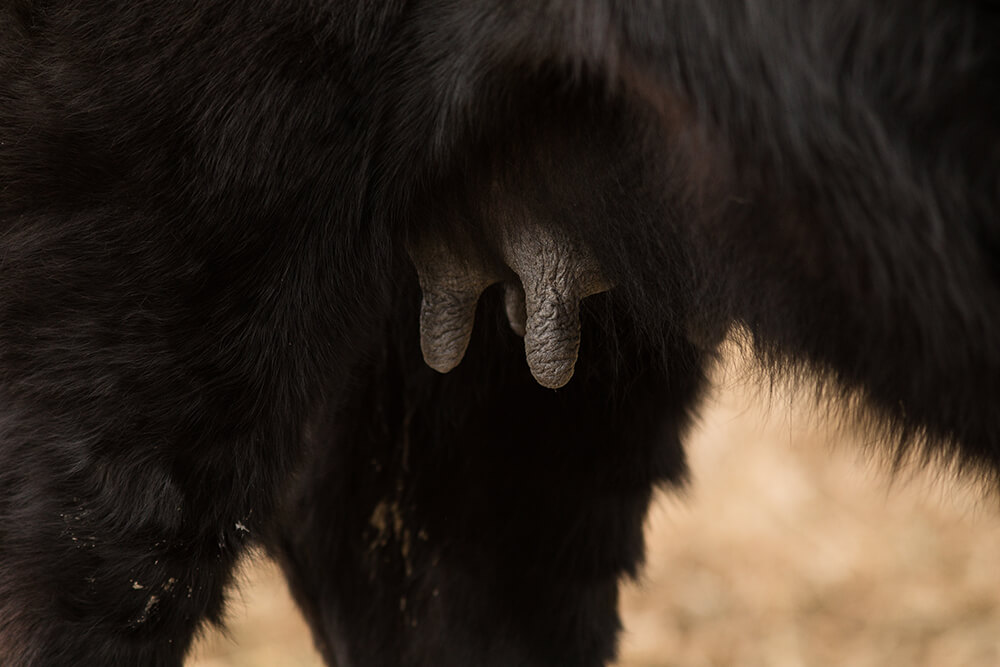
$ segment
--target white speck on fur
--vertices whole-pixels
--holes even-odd
[[[150,612],[159,601],[159,596],[154,594],[149,597],[140,616],[132,623],[135,625],[140,625],[146,622],[148,619]]]

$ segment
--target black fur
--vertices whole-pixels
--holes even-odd
[[[654,485],[684,481],[683,436],[715,346],[733,324],[743,325],[770,369],[808,367],[844,392],[863,397],[902,457],[918,442],[931,457],[951,457],[995,480],[1000,463],[1000,136],[1000,10],[995,2],[820,0],[551,0],[534,3],[434,0],[193,2],[7,0],[0,12],[0,663],[14,665],[178,665],[203,621],[218,621],[233,565],[250,544],[261,543],[281,560],[325,656],[341,665],[602,665],[615,653],[617,581],[637,571],[642,557],[641,523]],[[408,241],[462,227],[489,246],[513,205],[544,225],[561,225],[592,248],[617,288],[585,302],[581,357],[572,383],[556,393],[537,387],[526,370],[519,342],[500,321],[495,293],[484,298],[467,359],[446,377],[423,366],[416,341],[417,278],[404,253]]]

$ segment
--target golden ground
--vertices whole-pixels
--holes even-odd
[[[764,404],[743,381],[744,369],[718,373],[718,388],[688,446],[694,482],[684,498],[661,495],[648,520],[648,564],[641,582],[625,586],[621,608],[625,626],[619,667],[785,667],[868,666],[989,667],[1000,665],[1000,509],[969,483],[961,483],[933,471],[894,477],[862,455],[863,435],[840,431],[816,417],[805,394],[779,390]],[[200,641],[193,662],[197,667],[311,667],[320,665],[307,631],[275,567],[265,562],[249,565],[244,585],[231,604],[228,637],[216,633]]]

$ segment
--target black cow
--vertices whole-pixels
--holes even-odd
[[[337,665],[603,665],[615,655],[618,580],[637,571],[643,554],[642,522],[653,487],[684,481],[682,437],[705,385],[704,368],[733,322],[749,331],[761,359],[774,369],[805,368],[866,405],[898,455],[952,458],[992,479],[1000,469],[1000,14],[997,2],[952,0],[537,0],[385,0],[351,3],[334,0],[8,0],[0,6],[0,663],[7,665],[176,665],[203,621],[218,622],[234,563],[255,543],[279,558],[326,658]]]

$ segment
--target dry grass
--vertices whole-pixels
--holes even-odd
[[[695,483],[685,498],[661,496],[650,516],[648,566],[641,582],[626,586],[621,607],[626,628],[619,667],[696,667],[722,665],[774,667],[822,666],[881,667],[897,665],[959,667],[1000,666],[1000,511],[966,483],[938,479],[932,471],[894,482],[885,471],[863,459],[859,434],[840,432],[814,415],[807,399],[788,391],[775,394],[766,409],[731,371],[719,375],[719,394],[705,409],[701,426],[688,442]],[[213,635],[200,642],[194,662],[198,667],[319,666],[303,623],[274,567],[262,562],[250,568],[246,583],[233,605],[229,637]]]

